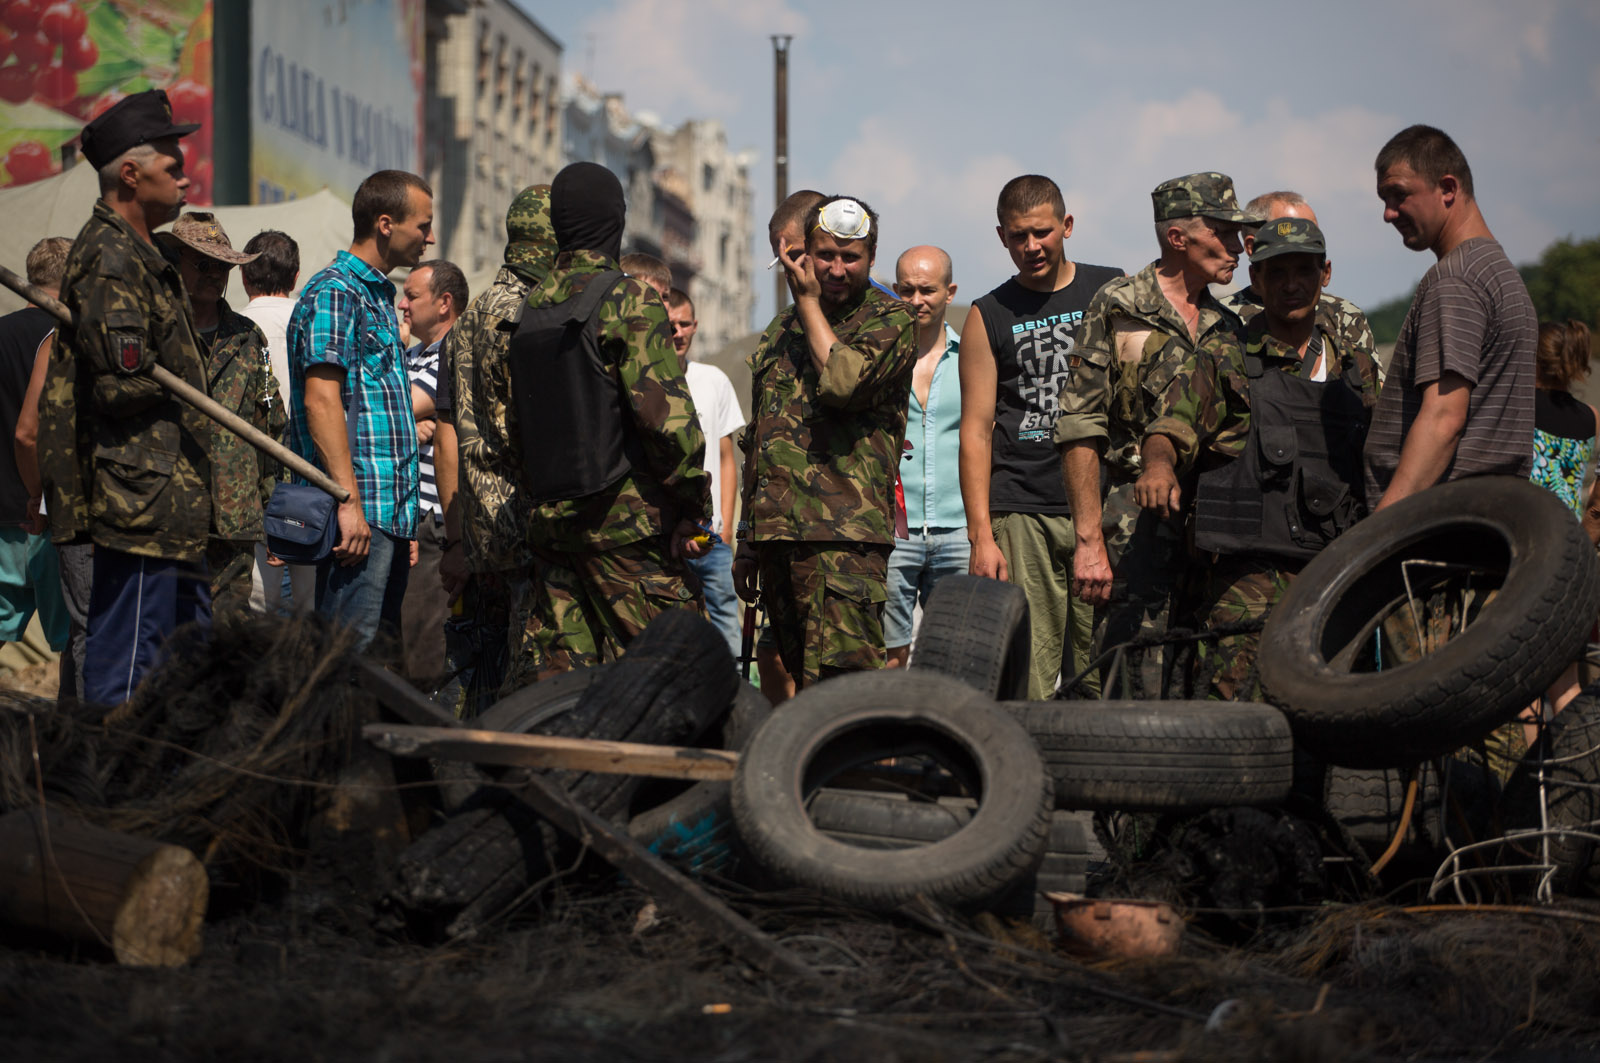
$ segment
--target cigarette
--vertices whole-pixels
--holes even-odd
[[[765,268],[769,271],[779,263],[781,258],[781,255],[774,257]]]

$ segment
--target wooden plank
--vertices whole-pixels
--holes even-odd
[[[726,751],[541,735],[524,735],[495,731],[382,724],[370,724],[363,728],[363,736],[376,747],[396,756],[421,757],[498,765],[695,780],[731,781],[737,765],[737,754]]]
[[[379,701],[382,706],[408,723],[423,727],[446,728],[462,728],[461,722],[418,691],[399,675],[389,671],[376,661],[365,656],[356,658],[355,667],[359,683]]]
[[[640,845],[622,830],[574,801],[555,784],[539,776],[531,776],[516,794],[557,827],[594,851],[654,897],[662,906],[690,920],[759,970],[813,979],[819,976],[803,961],[679,871]]]

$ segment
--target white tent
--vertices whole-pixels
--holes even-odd
[[[90,215],[99,190],[94,168],[80,164],[57,176],[15,188],[0,189],[0,264],[24,276],[26,255],[39,239],[56,235],[74,238]],[[349,248],[352,234],[351,206],[326,189],[306,198],[271,205],[193,208],[213,211],[236,249],[264,229],[280,229],[299,243],[302,283],[332,260],[338,250]],[[232,271],[226,298],[235,309],[247,303],[237,269]],[[0,314],[19,309],[25,302],[8,289],[0,288]]]

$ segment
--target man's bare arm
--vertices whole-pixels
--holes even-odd
[[[360,563],[368,554],[371,532],[365,517],[353,471],[344,407],[341,397],[344,369],[328,364],[318,364],[307,368],[305,382],[305,405],[308,428],[323,467],[335,481],[350,492],[350,499],[339,506],[340,543],[334,547],[333,556],[342,566]]]
[[[1074,571],[1073,594],[1093,605],[1104,605],[1109,601],[1112,582],[1112,572],[1102,533],[1101,460],[1097,443],[1091,438],[1064,444],[1062,451],[1063,475],[1075,532]]]
[[[981,312],[975,304],[969,311],[962,329],[958,360],[961,389],[961,413],[959,431],[958,477],[966,519],[967,535],[972,545],[970,570],[973,574],[1004,580],[1008,578],[1007,564],[994,538],[989,503],[992,468],[992,439],[998,380],[996,364]]]
[[[13,434],[14,460],[19,476],[28,494],[27,515],[29,532],[40,535],[47,529],[47,521],[38,513],[42,495],[42,482],[37,463],[38,405],[44,386],[49,359],[56,333],[52,330],[41,342],[37,350]]]
[[[1423,387],[1421,407],[1403,442],[1398,463],[1389,486],[1374,509],[1380,510],[1439,482],[1452,462],[1463,431],[1469,409],[1471,386],[1461,375],[1445,371],[1438,380]]]
[[[1177,452],[1172,440],[1163,434],[1153,434],[1145,437],[1141,445],[1141,473],[1134,486],[1135,501],[1143,508],[1156,509],[1164,519],[1180,510],[1181,491],[1176,474]]]
[[[719,482],[719,507],[722,514],[722,527],[715,529],[725,543],[732,544],[734,533],[735,496],[737,491],[738,474],[732,435],[720,437],[717,443],[719,452],[720,471]]]

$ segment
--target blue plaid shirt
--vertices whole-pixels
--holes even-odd
[[[413,539],[419,492],[418,442],[403,348],[400,343],[393,282],[347,251],[339,251],[333,263],[319,272],[304,286],[286,330],[290,381],[290,411],[286,442],[296,452],[321,466],[311,435],[305,409],[305,381],[308,368],[325,363],[346,370],[340,396],[347,412],[355,394],[358,407],[352,462],[365,517],[370,526],[397,538]]]

